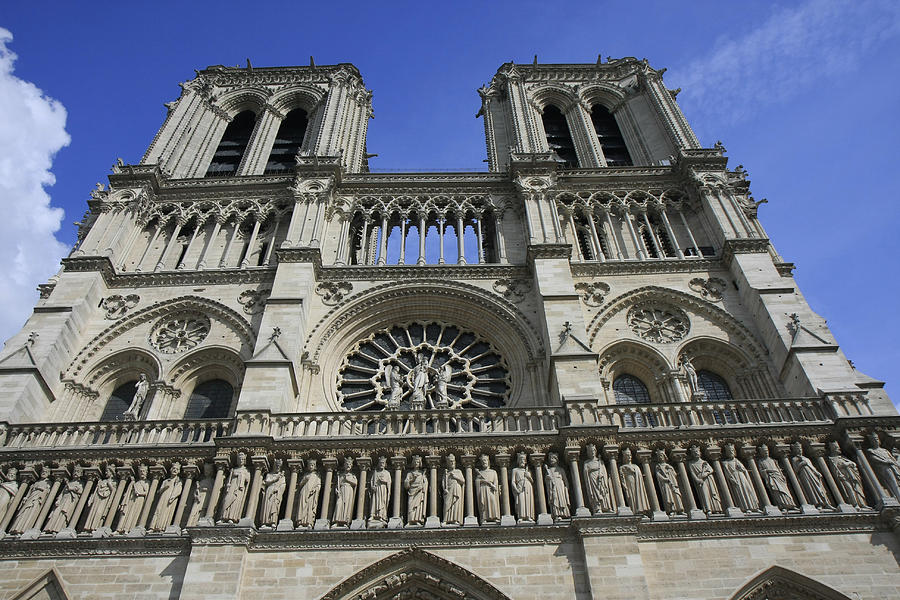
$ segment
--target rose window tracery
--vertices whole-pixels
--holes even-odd
[[[208,317],[199,313],[188,313],[166,317],[157,322],[150,334],[150,342],[159,351],[168,354],[174,354],[194,348],[206,338],[210,330],[210,321]]]
[[[681,310],[671,307],[653,305],[649,306],[636,306],[631,309],[627,317],[627,321],[633,332],[647,341],[658,343],[668,343],[678,341],[685,337],[689,330],[690,324],[688,317]]]
[[[435,322],[416,322],[394,326],[374,333],[354,346],[340,368],[337,379],[338,399],[344,409],[357,411],[480,408],[493,408],[505,406],[509,390],[508,369],[503,359],[490,343],[476,334],[452,325]]]

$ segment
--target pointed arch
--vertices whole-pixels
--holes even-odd
[[[796,572],[778,565],[774,565],[754,576],[735,593],[728,600],[767,600],[771,599],[786,600],[851,600],[849,597],[822,583]]]
[[[69,596],[65,592],[60,577],[55,569],[50,569],[36,578],[17,593],[9,598],[11,600],[68,600]]]
[[[460,600],[511,600],[508,596],[483,579],[457,564],[415,547],[411,547],[376,562],[345,580],[323,596],[320,600],[349,600],[362,597],[374,600],[384,600],[397,597],[403,591],[414,592],[421,591],[430,593],[433,598]]]

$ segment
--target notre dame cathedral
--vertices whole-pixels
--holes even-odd
[[[900,597],[900,417],[879,383],[848,362],[821,316],[812,311],[760,223],[746,170],[729,164],[722,144],[702,149],[659,71],[643,60],[624,58],[588,64],[503,64],[480,93],[489,171],[371,173],[366,146],[372,94],[353,65],[261,68],[209,67],[184,84],[139,165],[119,163],[90,196],[75,248],[45,285],[31,317],[0,353],[0,597],[15,599],[145,599],[510,600],[531,599],[864,600]]]

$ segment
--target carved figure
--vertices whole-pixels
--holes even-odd
[[[402,388],[402,379],[399,371],[399,367],[388,363],[385,367],[385,389],[390,391],[387,407],[391,409],[399,408],[403,393]]]
[[[490,459],[486,454],[482,454],[479,458],[479,467],[477,470],[475,484],[481,523],[491,523],[500,521],[499,488],[499,479],[496,471],[490,467]]]
[[[701,458],[699,447],[695,445],[690,447],[689,454],[690,458],[687,462],[687,469],[692,481],[694,482],[700,502],[703,508],[708,514],[722,512],[722,506],[719,494],[714,478],[714,472],[711,466],[708,462]]]
[[[263,483],[263,502],[261,520],[262,525],[271,527],[275,527],[278,523],[282,501],[286,486],[286,479],[282,467],[283,462],[281,458],[275,459],[272,471],[266,474]]]
[[[452,366],[445,362],[437,371],[434,388],[434,400],[435,408],[441,409],[445,409],[449,407],[449,401],[448,384],[452,376]]]
[[[613,507],[611,498],[608,473],[603,461],[598,458],[597,447],[593,444],[587,444],[585,448],[586,458],[582,467],[585,484],[586,498],[592,513],[597,514],[613,511]]]
[[[463,499],[463,494],[465,483],[465,479],[461,470],[456,467],[456,460],[454,454],[450,454],[446,457],[445,468],[442,482],[443,500],[443,520],[444,524],[454,524],[459,525],[463,523],[463,514],[464,510]]]
[[[113,495],[117,486],[114,467],[110,464],[106,469],[105,473],[106,477],[97,481],[95,489],[93,493],[89,498],[87,504],[89,508],[87,516],[84,523],[84,531],[91,532],[103,526],[106,517],[110,509]]]
[[[46,466],[42,466],[40,473],[40,479],[31,485],[27,495],[21,505],[14,521],[10,529],[10,533],[16,534],[20,534],[36,525],[36,521],[44,502],[47,500],[51,486],[50,479],[50,469]]]
[[[743,511],[757,511],[761,509],[748,469],[736,458],[736,452],[733,444],[726,444],[723,449],[723,458],[721,462],[723,474],[736,505]]]
[[[426,476],[422,469],[422,458],[415,454],[411,459],[412,465],[403,482],[403,486],[407,493],[407,525],[424,525],[426,514],[426,503],[428,492],[428,481]]]
[[[9,467],[5,474],[4,480],[0,485],[0,519],[4,515],[11,501],[17,493],[19,488],[18,477],[18,470],[14,467]]]
[[[183,483],[181,477],[181,466],[179,462],[174,462],[170,468],[169,477],[162,481],[159,487],[157,499],[156,510],[148,528],[150,531],[165,531],[168,526],[172,524],[173,519],[183,488]]]
[[[900,465],[895,459],[889,451],[881,447],[877,433],[873,433],[868,436],[870,447],[867,451],[870,460],[878,478],[892,496],[900,500]]]
[[[632,462],[632,452],[627,447],[622,453],[622,464],[620,465],[619,472],[623,490],[626,501],[635,514],[649,514],[651,510],[647,497],[642,474],[641,468]]]
[[[240,451],[237,456],[237,464],[231,469],[224,493],[220,519],[219,523],[236,523],[241,519],[250,480],[250,473],[246,466],[246,454]]]
[[[76,477],[68,481],[62,491],[57,497],[53,509],[48,518],[47,523],[44,528],[45,533],[56,533],[67,527],[68,523],[84,489],[84,487],[80,479],[80,473],[76,473]]]
[[[348,526],[352,520],[355,496],[355,492],[358,484],[358,480],[355,474],[352,473],[353,461],[352,457],[345,457],[342,466],[342,470],[337,474],[335,484],[335,498],[334,511],[332,521],[333,526]]]
[[[808,502],[819,508],[833,508],[828,497],[824,483],[823,476],[815,467],[809,458],[802,455],[802,445],[798,442],[791,444],[791,463],[801,488]]]
[[[559,464],[559,459],[557,453],[549,452],[547,458],[547,463],[545,466],[545,478],[546,490],[549,500],[551,514],[554,520],[570,517],[570,502],[568,490],[568,480],[564,470]]]
[[[424,354],[420,353],[417,356],[417,363],[411,373],[412,383],[411,406],[413,410],[421,410],[425,407],[429,381],[427,359]]]
[[[372,474],[370,485],[370,511],[369,526],[383,526],[387,523],[388,517],[388,505],[390,496],[392,480],[391,474],[387,468],[387,458],[384,456],[379,456],[377,460],[377,464]]]
[[[519,452],[516,458],[516,467],[513,468],[511,474],[511,485],[515,500],[515,508],[517,517],[519,522],[527,523],[535,521],[535,507],[533,474],[527,465],[527,455],[523,452]]]
[[[758,450],[758,458],[757,462],[761,477],[773,500],[780,509],[785,510],[791,510],[798,508],[790,492],[786,478],[774,459],[770,457],[768,445],[761,445]]]
[[[130,531],[137,525],[149,492],[149,488],[150,484],[147,480],[148,468],[146,464],[139,464],[137,467],[137,478],[133,480],[119,508],[120,516],[117,531],[121,533],[126,533]]]
[[[203,462],[203,476],[194,487],[191,508],[187,522],[188,526],[193,526],[197,524],[202,513],[206,507],[210,493],[214,484],[215,471],[214,464],[207,462]]]
[[[149,389],[149,382],[145,374],[141,374],[135,388],[135,393],[132,401],[129,407],[122,416],[127,420],[137,420],[139,416],[145,399]]]
[[[847,503],[857,508],[868,507],[866,500],[859,469],[855,462],[842,455],[838,442],[832,440],[829,444],[829,453],[828,460],[831,465],[837,485]]]
[[[321,488],[321,480],[317,472],[317,460],[311,458],[306,461],[305,468],[305,472],[299,484],[297,503],[298,507],[297,514],[297,527],[311,528],[315,523],[318,505],[319,495]]]
[[[689,385],[690,391],[692,396],[703,392],[700,388],[697,374],[689,356],[685,354],[682,358],[681,366]]]
[[[683,514],[685,512],[682,493],[678,484],[677,473],[674,467],[668,463],[666,453],[664,449],[658,449],[656,453],[657,461],[655,468],[655,473],[663,503],[664,510],[669,514]]]

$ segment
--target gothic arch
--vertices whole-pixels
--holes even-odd
[[[545,84],[531,89],[529,93],[534,106],[540,114],[550,104],[557,106],[560,111],[565,116],[572,106],[578,103],[578,98],[572,89],[567,87],[556,85],[549,85]]]
[[[411,547],[376,562],[345,580],[322,597],[321,600],[354,600],[361,598],[384,600],[395,598],[404,591],[411,592],[423,591],[430,593],[432,598],[452,600],[510,600],[508,596],[486,581],[464,568],[452,562],[415,547]]]
[[[312,120],[314,112],[318,106],[324,99],[326,94],[323,90],[315,86],[303,85],[299,85],[283,89],[273,94],[268,103],[279,112],[285,115],[292,110],[296,108],[301,108],[306,110],[309,119]]]
[[[688,339],[678,348],[679,364],[681,355],[688,354],[694,367],[697,371],[708,370],[723,378],[736,398],[748,398],[754,395],[741,381],[741,376],[754,369],[758,366],[741,348],[729,343],[707,336],[701,336]]]
[[[653,402],[664,402],[668,401],[658,380],[672,368],[669,362],[658,350],[645,343],[631,340],[613,342],[600,352],[599,366],[601,378],[608,382],[610,391],[615,379],[622,375],[631,375],[641,380],[647,388]],[[608,398],[609,404],[615,404],[611,391]]]
[[[775,598],[779,600],[851,600],[847,596],[822,583],[789,569],[776,565],[759,573],[753,577],[734,594],[728,600],[765,600]]]
[[[613,108],[625,99],[626,95],[620,87],[604,84],[593,84],[586,86],[580,90],[579,96],[582,103],[588,107],[598,104],[602,105],[612,113]]]
[[[229,119],[233,119],[236,115],[245,110],[251,110],[259,118],[265,107],[270,91],[264,88],[242,88],[225,94],[218,99],[216,103],[220,109],[224,111],[229,115]]]
[[[141,374],[146,375],[150,381],[157,381],[162,371],[162,365],[157,357],[146,350],[138,348],[127,348],[102,359],[94,366],[88,370],[88,375],[83,382],[88,387],[99,391],[103,388],[117,385],[130,378],[135,380]]]

